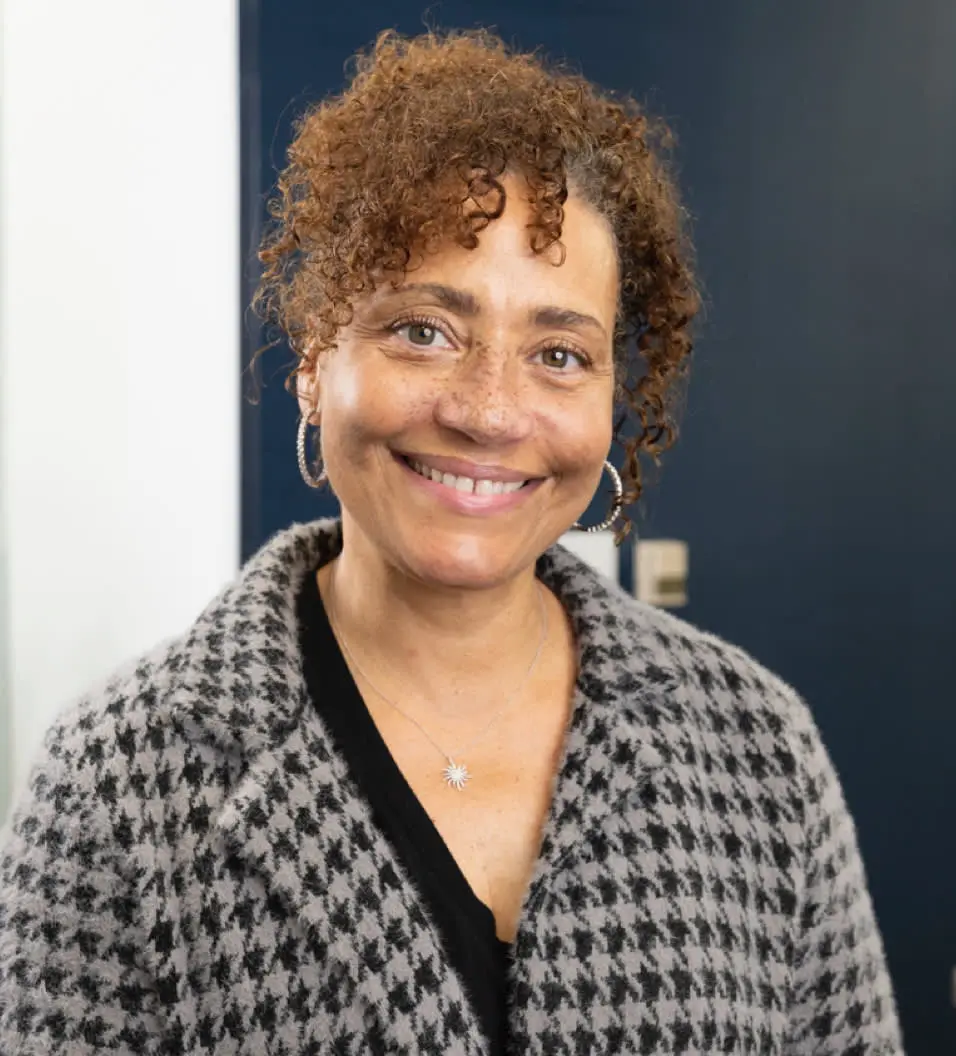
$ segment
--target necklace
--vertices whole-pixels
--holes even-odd
[[[351,651],[339,627],[338,636],[345,654],[355,669],[377,696],[415,726],[447,762],[441,773],[447,785],[458,791],[462,791],[473,776],[461,760],[461,754],[487,733],[492,726],[504,713],[517,697],[519,692],[529,680],[536,668],[547,637],[547,616],[541,586],[536,582],[541,624],[541,633],[537,648],[526,673],[518,685],[502,706],[478,733],[453,753],[446,752],[416,719],[380,690],[359,665]],[[335,566],[333,566],[329,579],[329,600],[330,618],[334,629],[338,627],[335,605]]]

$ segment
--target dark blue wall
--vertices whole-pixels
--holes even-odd
[[[630,90],[674,123],[709,301],[682,438],[645,505],[642,534],[688,539],[692,564],[690,619],[742,645],[798,687],[812,703],[855,813],[912,1056],[956,1052],[956,1013],[949,1004],[949,973],[956,960],[956,505],[956,362],[951,321],[956,295],[956,6],[949,0],[761,5],[748,2],[525,2],[446,3],[429,7],[429,20],[443,26],[493,25],[516,43],[574,59],[587,75],[610,87]],[[423,7],[410,3],[340,5],[288,0],[244,8],[244,145],[248,154],[246,238],[253,245],[264,192],[282,159],[292,116],[306,103],[342,86],[345,59],[384,26],[419,32]],[[272,354],[263,361],[268,384],[260,407],[245,411],[243,549],[246,555],[279,526],[330,510],[298,481],[294,455],[295,409],[275,373],[287,357]],[[247,351],[259,336],[247,320]]]

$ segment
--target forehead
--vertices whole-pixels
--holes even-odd
[[[612,331],[618,296],[618,256],[609,223],[591,206],[572,191],[563,208],[561,242],[538,254],[530,246],[535,215],[528,201],[528,185],[522,180],[511,176],[503,181],[508,198],[504,213],[478,234],[478,246],[471,250],[452,243],[422,255],[418,264],[395,282],[420,289],[434,283],[464,291],[477,311],[512,310],[526,313],[546,305],[596,317],[608,333]],[[393,285],[385,282],[379,296],[395,297]]]

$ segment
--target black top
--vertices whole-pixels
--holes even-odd
[[[493,912],[477,898],[444,841],[390,753],[364,703],[331,628],[314,575],[308,575],[298,599],[298,613],[305,678],[311,698],[344,757],[357,784],[369,802],[377,824],[394,847],[407,872],[420,891],[441,934],[447,956],[461,978],[490,1042],[492,1056],[504,1056],[506,1031],[506,979],[510,945],[497,938]]]

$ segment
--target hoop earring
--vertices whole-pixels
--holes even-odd
[[[298,465],[302,478],[309,487],[314,489],[321,488],[327,480],[327,474],[320,456],[318,463],[320,469],[316,475],[309,466],[306,455],[306,438],[308,426],[308,419],[306,415],[300,418],[297,435],[297,445],[296,445]]]
[[[604,468],[611,477],[615,493],[610,512],[606,519],[599,524],[594,526],[586,527],[577,522],[572,525],[572,529],[588,533],[602,531],[610,527],[617,519],[623,507],[623,487],[619,473],[610,461],[604,461]]]

